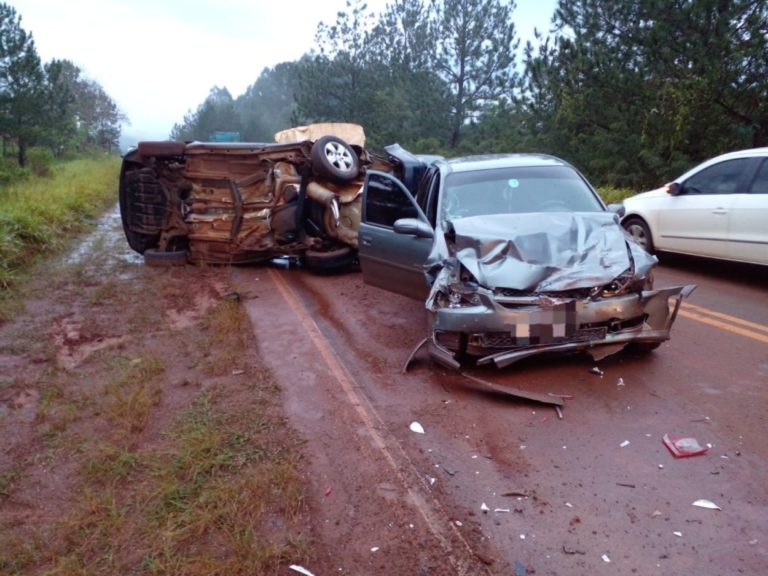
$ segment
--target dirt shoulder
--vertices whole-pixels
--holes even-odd
[[[310,337],[294,338],[312,318],[302,317],[275,288],[275,270],[264,268],[254,273],[272,281],[253,282],[254,270],[208,267],[151,268],[127,248],[115,211],[69,256],[43,265],[24,294],[24,312],[0,328],[0,499],[0,574],[249,574],[291,574],[301,567],[313,574],[485,574],[487,559],[475,557],[447,517],[439,515],[420,476],[407,471],[408,459],[381,431],[381,422],[367,422],[357,403],[366,400],[343,386],[344,366],[329,364]]]
[[[68,257],[43,265],[25,292],[25,311],[0,329],[0,574],[285,574],[289,564],[305,562],[313,546],[304,494],[302,441],[283,418],[279,385],[259,357],[258,346],[225,268],[148,268],[128,250],[120,230],[119,216],[114,212],[103,219],[98,230]]]

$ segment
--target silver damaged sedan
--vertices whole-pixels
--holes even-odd
[[[430,329],[428,340],[432,358],[444,365],[458,369],[465,360],[505,367],[521,359],[542,354],[588,352],[597,360],[630,346],[650,351],[668,339],[681,301],[696,288],[692,285],[653,289],[652,271],[658,261],[632,240],[619,224],[620,207],[607,208],[589,183],[573,166],[555,157],[532,153],[467,157],[448,160],[432,158],[417,187],[408,188],[393,175],[369,170],[364,184],[359,256],[365,283],[425,301]],[[387,151],[407,166],[404,150],[394,147]]]

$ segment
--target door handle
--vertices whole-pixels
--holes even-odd
[[[712,211],[713,214],[718,215],[727,215],[728,213],[728,211],[720,206]]]
[[[372,245],[372,241],[371,237],[367,236],[362,236],[361,239],[362,244],[365,246],[370,246]]]

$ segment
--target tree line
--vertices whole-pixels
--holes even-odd
[[[242,140],[271,142],[273,133],[287,126],[322,121],[350,121],[364,125],[370,148],[397,142],[415,151],[451,155],[505,151],[537,151],[555,154],[572,162],[597,184],[625,187],[650,187],[670,178],[699,161],[728,150],[768,145],[768,1],[756,0],[559,0],[547,31],[537,31],[536,42],[521,46],[515,25],[514,0],[392,0],[381,13],[373,14],[362,0],[350,0],[333,24],[319,24],[313,50],[297,60],[265,68],[245,93],[235,98],[224,87],[214,87],[204,102],[172,129],[171,138],[207,140],[214,131],[239,132]]]
[[[2,163],[10,156],[15,157],[18,166],[25,167],[28,162],[28,151],[34,147],[46,150],[52,156],[61,156],[68,153],[96,150],[117,151],[122,124],[128,120],[98,82],[84,76],[80,68],[70,61],[55,59],[43,64],[38,54],[32,34],[24,30],[21,17],[10,4],[0,3],[0,143],[2,147]]]

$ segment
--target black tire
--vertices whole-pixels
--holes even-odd
[[[635,242],[645,249],[648,253],[653,253],[654,249],[651,233],[649,227],[643,219],[638,217],[630,217],[622,223],[623,227],[627,230]]]
[[[165,193],[153,170],[149,168],[128,167],[124,164],[121,173],[119,192],[119,201],[121,213],[121,218],[126,238],[131,248],[140,254],[144,254],[146,250],[157,247],[160,235],[167,218],[167,201]]]
[[[333,136],[323,136],[312,145],[311,153],[312,167],[317,175],[342,183],[353,181],[358,177],[359,167],[359,159],[352,147],[343,140]]]
[[[187,264],[187,253],[185,250],[161,251],[151,248],[144,251],[144,259],[145,265],[153,267],[170,267],[183,266]]]
[[[303,258],[303,262],[306,268],[315,272],[328,274],[340,272],[350,269],[353,265],[356,259],[356,252],[351,248],[345,246],[326,251],[310,250],[306,251]]]

